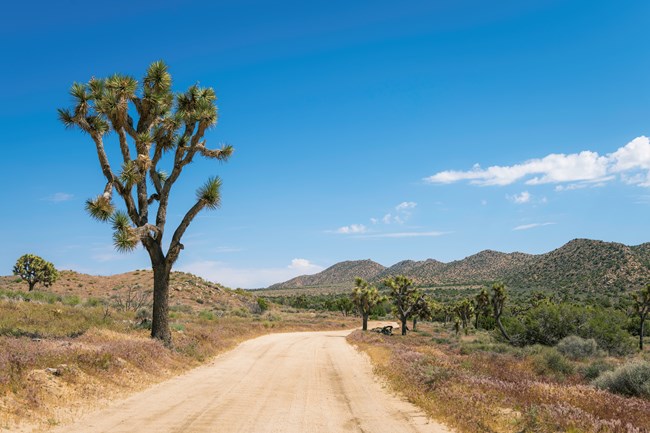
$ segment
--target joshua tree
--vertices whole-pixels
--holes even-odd
[[[358,277],[355,280],[355,287],[352,292],[351,299],[357,310],[362,317],[362,330],[366,331],[367,329],[368,318],[373,308],[377,305],[385,300],[385,297],[379,295],[377,288],[371,285],[366,281]]]
[[[488,291],[484,287],[475,297],[474,311],[475,315],[475,328],[479,330],[479,321],[481,314],[485,315],[489,314],[490,300]]]
[[[112,222],[114,246],[118,251],[127,252],[142,244],[149,254],[154,274],[152,337],[171,345],[171,335],[168,320],[169,277],[172,268],[184,246],[181,239],[191,222],[201,210],[219,208],[221,180],[217,177],[212,177],[196,191],[196,201],[185,214],[173,233],[168,244],[163,241],[167,221],[170,193],[184,168],[198,155],[219,161],[225,161],[232,155],[233,147],[225,145],[218,149],[207,149],[204,137],[205,132],[216,124],[218,116],[214,89],[193,85],[184,93],[173,93],[171,77],[163,61],[150,64],[141,84],[132,77],[116,74],[104,79],[91,78],[87,84],[74,83],[70,90],[74,103],[72,109],[59,109],[59,118],[67,128],[78,128],[92,139],[106,183],[102,194],[86,201],[86,208],[91,216],[101,221]],[[119,171],[109,161],[106,140],[113,131],[121,158]],[[114,191],[121,199],[126,210],[116,210],[113,203]],[[169,155],[168,174],[160,168],[165,155]],[[150,221],[149,213],[155,214],[155,220]]]
[[[19,276],[23,280],[27,282],[29,286],[29,291],[32,291],[37,283],[43,284],[43,286],[48,287],[58,279],[58,273],[53,264],[45,260],[38,256],[31,254],[25,254],[19,258],[13,268],[13,274]]]
[[[639,349],[643,352],[644,346],[644,327],[645,321],[647,317],[650,312],[650,284],[632,294],[634,311],[638,316],[640,320],[639,339]]]
[[[413,313],[412,320],[412,330],[416,332],[417,323],[418,319],[423,320],[431,320],[434,312],[437,307],[434,301],[425,295],[420,298]]]
[[[423,294],[417,288],[413,287],[413,281],[402,275],[386,278],[381,284],[391,290],[389,296],[394,305],[396,315],[401,323],[401,334],[406,336],[408,319],[412,317],[418,307],[418,303],[422,302]]]
[[[491,303],[493,310],[494,317],[499,329],[503,336],[508,342],[512,343],[512,339],[510,337],[507,333],[500,320],[507,297],[506,289],[504,283],[494,283],[492,287],[493,291]]]
[[[455,312],[462,323],[462,326],[466,335],[467,335],[468,331],[468,326],[471,321],[471,317],[474,311],[474,306],[470,299],[464,299],[456,304],[454,308]]]

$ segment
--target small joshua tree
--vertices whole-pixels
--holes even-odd
[[[490,300],[488,291],[484,287],[475,297],[474,311],[475,315],[475,328],[479,330],[479,321],[481,315],[487,316],[489,314]]]
[[[366,281],[358,277],[355,280],[355,287],[352,292],[351,299],[357,310],[362,317],[362,330],[367,331],[368,318],[373,308],[385,300],[385,297],[381,296],[380,295],[376,287],[371,285]]]
[[[471,317],[474,311],[474,306],[470,299],[464,299],[456,303],[454,307],[454,310],[458,317],[461,321],[463,329],[466,336],[468,333],[468,326],[471,321]]]
[[[639,331],[639,349],[643,352],[644,346],[644,341],[645,321],[650,311],[650,284],[632,294],[634,311],[640,320]]]
[[[433,313],[437,307],[435,302],[427,296],[423,295],[419,300],[413,313],[412,318],[412,330],[416,332],[418,319],[421,320],[431,320],[433,316]]]
[[[32,291],[37,283],[41,283],[43,286],[48,287],[58,279],[58,273],[53,264],[45,260],[38,256],[31,254],[25,254],[18,259],[13,269],[13,274],[19,276],[22,280],[27,282],[29,286],[29,291]]]
[[[74,103],[72,109],[59,109],[59,118],[66,127],[79,129],[91,138],[106,182],[103,193],[87,201],[86,208],[92,218],[112,223],[114,246],[118,251],[125,252],[133,250],[140,244],[147,250],[151,261],[154,277],[152,336],[171,346],[168,299],[170,271],[184,248],[181,239],[196,215],[204,209],[215,209],[221,205],[221,180],[217,177],[210,177],[203,186],[197,189],[195,202],[185,213],[168,242],[164,241],[171,192],[182,172],[198,156],[224,162],[232,155],[233,147],[225,145],[218,149],[209,149],[204,138],[206,131],[217,123],[216,95],[213,89],[193,85],[184,93],[173,93],[171,77],[163,61],[151,63],[141,83],[132,77],[116,74],[104,79],[93,78],[86,84],[74,83],[70,90]],[[106,152],[107,140],[112,136],[120,158],[117,171],[109,159],[110,152]],[[114,191],[121,199],[126,210],[116,210],[113,202]],[[169,172],[162,169],[165,158]]]
[[[413,286],[413,280],[399,274],[398,276],[385,279],[381,284],[390,290],[389,298],[391,299],[394,305],[395,314],[401,323],[401,335],[406,335],[407,331],[407,322],[413,315],[416,311],[420,302],[422,302],[423,295],[420,290]]]
[[[512,343],[512,339],[507,333],[504,327],[501,322],[501,318],[507,297],[506,289],[504,283],[494,283],[492,287],[493,292],[491,300],[491,303],[495,320],[503,336],[508,342]]]

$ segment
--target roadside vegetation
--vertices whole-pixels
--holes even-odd
[[[370,356],[378,373],[387,379],[390,385],[432,416],[463,432],[650,432],[650,353],[642,349],[648,287],[631,293],[621,293],[607,304],[599,295],[591,299],[582,293],[576,295],[535,292],[517,293],[512,299],[504,284],[496,283],[490,287],[462,293],[429,291],[429,295],[438,302],[431,304],[431,322],[424,323],[415,331],[399,337],[356,331],[347,338]],[[395,317],[403,321],[396,302],[394,301]]]

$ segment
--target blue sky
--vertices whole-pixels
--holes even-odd
[[[650,171],[650,58],[647,54],[650,3],[639,1],[456,1],[198,2],[111,2],[111,6],[75,1],[61,2],[14,2],[4,7],[0,23],[2,50],[0,122],[2,220],[0,274],[9,274],[17,257],[29,251],[42,256],[61,268],[101,275],[150,267],[144,250],[125,255],[113,251],[110,227],[90,219],[83,210],[84,200],[101,192],[104,186],[92,143],[78,131],[67,131],[57,122],[56,109],[71,104],[67,91],[72,83],[119,72],[141,77],[148,64],[160,58],[168,63],[178,92],[195,83],[214,87],[219,98],[220,123],[207,134],[208,144],[232,143],[237,151],[227,164],[202,161],[189,166],[173,192],[172,226],[192,203],[195,188],[214,173],[223,179],[223,208],[201,214],[188,230],[176,269],[190,271],[231,286],[258,287],[322,269],[341,260],[370,258],[388,266],[404,258],[456,260],[484,249],[543,253],[579,236],[636,245],[649,241]]]

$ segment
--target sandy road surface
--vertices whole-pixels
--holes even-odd
[[[443,426],[429,421],[418,409],[387,392],[373,377],[369,362],[345,341],[345,336],[351,331],[331,331],[276,334],[260,337],[246,342],[207,365],[138,393],[103,410],[91,413],[73,425],[63,426],[53,431],[60,433],[129,433],[134,432],[171,433],[237,432],[266,433],[277,432],[288,433],[347,432],[388,433],[447,432]]]

